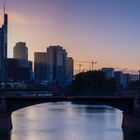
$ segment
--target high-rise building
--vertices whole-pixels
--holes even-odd
[[[28,66],[31,72],[32,70],[33,72],[33,62],[29,60],[28,62]]]
[[[7,34],[8,30],[8,15],[6,14],[4,14],[4,24],[3,24],[1,28],[0,26],[0,82],[5,82],[6,80],[6,67],[7,53],[7,40],[8,32]]]
[[[14,52],[13,50],[14,54],[13,53],[14,57],[15,58],[11,58],[7,59],[7,79],[9,79],[15,81],[29,81],[33,79],[32,64],[32,62],[30,61],[28,61],[28,48],[26,47],[26,43],[24,42],[20,42],[16,43],[16,44],[14,48]],[[15,71],[15,75],[14,73]]]
[[[41,81],[46,80],[47,72],[46,74],[46,70],[47,66],[46,68],[47,64],[47,61],[46,63],[47,58],[46,54],[48,53],[44,52],[35,52],[34,55],[34,79],[38,81]]]
[[[106,78],[109,79],[114,78],[114,68],[102,68],[102,70],[105,74]]]
[[[17,59],[12,58],[8,58],[7,61],[7,80],[10,80],[17,81],[19,76],[18,76],[17,72],[18,74],[19,64],[19,60]]]
[[[19,59],[20,59],[20,63],[21,67],[28,67],[28,48],[26,47],[26,43],[24,42],[20,42],[16,43],[16,45],[14,47],[14,58]]]
[[[124,88],[128,87],[129,84],[131,80],[130,78],[131,78],[129,73],[123,73],[123,81],[122,79],[123,86]]]
[[[123,72],[121,71],[115,71],[115,77],[117,89],[123,88]]]
[[[16,44],[14,48],[14,58],[20,59],[24,59],[28,60],[28,48],[26,47],[26,43],[24,42],[20,42],[16,43]]]
[[[28,66],[30,73],[30,80],[33,80],[33,62],[29,60],[28,62]]]
[[[67,82],[68,84],[72,81],[74,73],[74,61],[72,57],[68,57],[67,62]]]
[[[67,59],[67,53],[65,49],[62,48],[64,47],[58,46],[51,46],[47,48],[47,80],[50,82],[54,82],[54,81],[59,83],[60,85],[64,85],[66,81],[66,75]]]
[[[20,59],[10,58],[8,58],[7,61],[7,80],[20,81],[27,81],[32,80],[31,77],[31,71],[29,67],[21,67],[20,64]]]
[[[130,80],[133,81],[138,81],[139,79],[139,75],[137,74],[131,74],[130,76]]]

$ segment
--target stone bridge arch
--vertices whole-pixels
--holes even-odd
[[[120,110],[124,112],[133,112],[135,102],[134,98],[130,98],[114,97],[81,97],[64,97],[58,96],[60,97],[54,96],[56,97],[27,97],[9,98],[5,98],[6,110],[11,113],[19,109],[34,105],[43,103],[54,102],[60,102],[67,101],[78,104],[93,104],[97,105],[97,104],[101,105],[105,105],[113,107]]]
[[[105,97],[101,96],[97,97],[68,97],[58,96],[60,97],[54,96],[50,96],[52,97],[17,97],[1,98],[0,105],[0,132],[10,132],[12,128],[12,124],[11,117],[12,112],[13,112],[22,108],[38,104],[44,103],[55,102],[59,102],[68,101],[79,104],[98,104],[107,105],[123,111],[123,120],[122,127],[127,130],[132,130],[139,131],[140,133],[140,115],[138,116],[136,116],[136,112],[138,111],[137,107],[139,106],[139,100],[134,99],[136,98],[124,97],[112,97],[114,96],[109,97]]]

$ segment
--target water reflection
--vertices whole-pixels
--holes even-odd
[[[129,133],[123,132],[123,140],[140,140],[140,134],[138,133]],[[0,134],[0,140],[12,140],[11,138],[11,134]],[[17,140],[18,140],[16,136],[15,136],[13,140]],[[24,140],[28,140],[26,139],[24,138]],[[33,138],[32,135],[31,138]],[[19,136],[19,138],[20,138],[20,137]]]
[[[73,140],[71,139],[80,140],[97,140],[101,139],[108,140],[140,140],[140,134],[138,134],[122,133],[121,127],[122,119],[122,113],[119,111],[112,108],[109,108],[105,106],[99,106],[77,105],[73,105],[69,103],[64,103],[66,104],[45,104],[34,106],[20,110],[14,113],[13,114],[12,118],[13,120],[13,124],[14,128],[10,135],[0,135],[0,140],[40,140],[38,139],[45,140]]]

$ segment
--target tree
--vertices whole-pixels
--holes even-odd
[[[71,88],[72,90],[81,91],[103,92],[114,92],[116,88],[115,80],[114,78],[110,79],[106,79],[105,73],[99,70],[97,71],[93,71],[83,72],[76,75],[75,76],[75,77],[71,84]]]

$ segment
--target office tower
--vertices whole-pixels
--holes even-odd
[[[31,71],[33,71],[33,62],[29,60],[28,62],[28,66]]]
[[[124,73],[123,76],[123,80],[122,84],[123,82],[123,87],[126,87],[124,88],[128,87],[129,84],[131,80],[130,77],[131,79],[130,74],[126,73]]]
[[[14,48],[14,58],[20,59],[24,59],[28,60],[28,48],[26,47],[26,43],[24,42],[20,42],[16,43],[16,44]]]
[[[56,82],[60,84],[58,85],[64,85],[66,81],[66,75],[67,59],[67,53],[65,49],[62,48],[64,47],[58,46],[51,46],[47,48],[47,80],[50,82]]]
[[[4,13],[4,24],[3,24],[1,28],[0,26],[0,82],[5,82],[6,80],[6,67],[7,53],[7,40],[8,32],[7,34],[8,30],[8,15]]]
[[[105,74],[106,78],[109,79],[114,78],[114,68],[102,68],[102,70]]]
[[[26,47],[26,43],[24,42],[17,42],[15,46],[13,51],[14,53],[14,58],[8,58],[7,61],[7,78],[8,80],[19,81],[29,81],[33,79],[32,64],[32,62],[30,61],[28,61],[28,48]]]
[[[28,62],[28,66],[30,73],[30,80],[33,80],[33,62],[29,60]]]
[[[7,61],[7,80],[10,80],[17,81],[18,77],[17,70],[18,72],[19,64],[19,60],[17,59],[12,58],[8,58]]]
[[[72,57],[68,57],[67,60],[67,84],[68,84],[72,81],[74,73],[74,61]]]
[[[29,68],[30,67],[21,67],[20,64],[20,59],[12,58],[8,58],[7,61],[7,80],[18,81],[29,81],[31,78],[31,72]]]
[[[26,47],[26,43],[24,42],[20,42],[16,43],[16,44],[14,48],[14,58],[21,60],[20,61],[21,68],[22,67],[28,67],[28,48]]]
[[[34,77],[36,81],[41,81],[46,80],[46,74],[47,76],[46,71],[46,67],[47,61],[46,63],[47,57],[46,56],[46,52],[35,52],[34,55]]]
[[[117,89],[119,89],[123,88],[123,72],[121,71],[115,71],[115,77],[116,85]]]
[[[131,74],[130,77],[131,82],[136,81],[140,80],[139,79],[139,75],[137,74]]]

